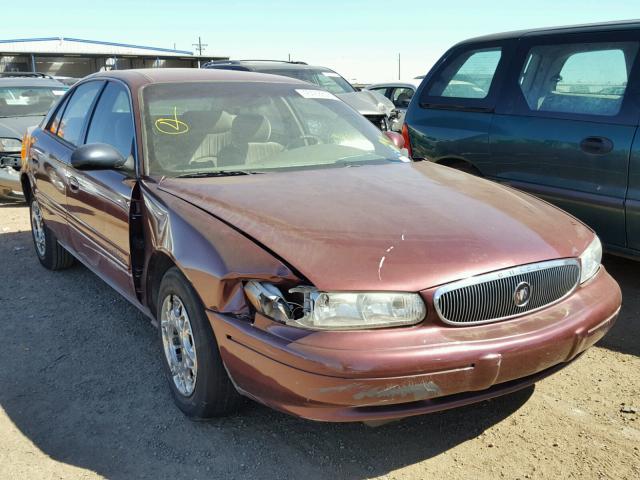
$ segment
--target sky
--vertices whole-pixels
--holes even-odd
[[[529,28],[640,18],[639,0],[535,0],[531,1],[477,0],[435,1],[430,0],[374,1],[334,1],[306,2],[302,0],[227,1],[173,0],[138,1],[134,0],[85,1],[69,0],[62,2],[30,0],[28,10],[19,2],[3,2],[3,18],[17,20],[3,23],[1,37],[5,39],[59,36],[168,48],[193,51],[199,35],[206,46],[204,55],[229,56],[235,59],[288,59],[297,60],[334,69],[352,82],[371,83],[398,79],[398,53],[401,57],[401,77],[408,79],[427,72],[436,60],[452,45],[467,38],[492,33]]]

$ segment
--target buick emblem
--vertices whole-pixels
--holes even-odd
[[[531,295],[531,287],[529,283],[525,282],[520,282],[516,287],[513,294],[513,298],[514,302],[517,307],[522,307],[526,306],[530,299]]]

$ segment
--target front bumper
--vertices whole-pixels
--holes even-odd
[[[22,188],[20,180],[20,172],[16,170],[10,166],[0,166],[0,191],[5,190],[10,190],[17,193],[22,194]]]
[[[314,332],[283,326],[259,316],[254,324],[209,311],[208,315],[216,336],[224,363],[239,391],[273,408],[305,418],[326,421],[380,421],[443,410],[501,395],[525,387],[565,366],[601,338],[613,324],[620,309],[621,295],[617,283],[601,268],[598,274],[565,300],[546,309],[513,320],[468,327],[451,327],[428,319],[417,327],[355,332]]]

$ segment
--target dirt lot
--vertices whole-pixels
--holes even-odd
[[[606,257],[605,264],[622,285],[625,303],[617,325],[603,341],[568,368],[534,387],[507,397],[449,412],[409,419],[373,429],[360,424],[324,424],[295,419],[250,402],[239,415],[206,423],[192,423],[174,407],[161,372],[155,331],[145,318],[81,265],[64,272],[48,272],[40,266],[32,249],[26,206],[0,202],[0,275],[4,284],[0,296],[3,313],[0,324],[0,479],[53,478],[217,478],[340,479],[387,478],[391,479],[460,478],[591,478],[640,479],[640,263]]]

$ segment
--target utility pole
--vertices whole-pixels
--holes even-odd
[[[198,39],[198,43],[196,44],[191,44],[195,47],[198,52],[198,57],[199,57],[197,61],[198,68],[200,68],[200,57],[202,56],[203,50],[209,45],[207,44],[203,44],[201,40],[201,38],[199,35]]]
[[[288,57],[288,61],[291,62],[291,55],[289,52]]]
[[[402,79],[401,78],[401,55],[402,54],[398,53],[398,80]]]
[[[199,56],[202,56],[202,54],[206,46],[207,48],[208,44],[203,44],[201,40],[201,38],[199,35],[198,39],[198,43],[196,44],[192,44],[196,49],[198,52]]]

